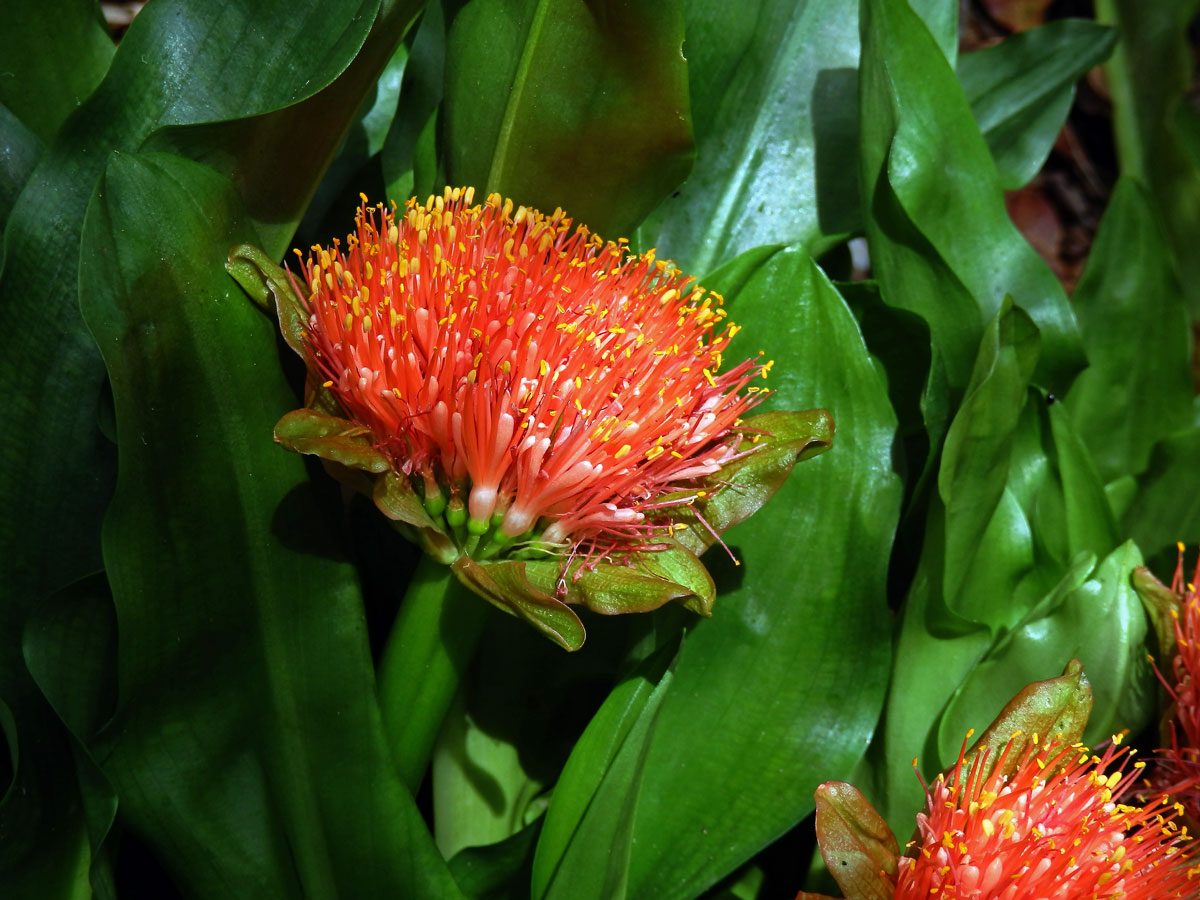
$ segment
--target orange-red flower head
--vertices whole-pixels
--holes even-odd
[[[1159,900],[1200,897],[1200,872],[1189,868],[1182,851],[1187,834],[1173,823],[1178,811],[1162,796],[1141,807],[1122,802],[1144,765],[1138,761],[1126,771],[1127,755],[1113,743],[1100,757],[1078,744],[1051,741],[1043,746],[1032,742],[1014,769],[1008,757],[1011,741],[992,769],[982,753],[968,769],[962,758],[950,776],[940,775],[928,789],[928,809],[919,815],[915,857],[900,858],[894,896],[899,900],[936,897],[979,900],[1119,898],[1123,900]]]
[[[362,424],[396,471],[412,476],[430,513],[466,521],[469,533],[597,552],[645,544],[671,532],[659,505],[666,494],[678,504],[739,452],[741,416],[764,396],[751,382],[771,365],[745,360],[722,372],[723,355],[738,326],[728,324],[721,300],[650,254],[632,255],[623,245],[604,242],[557,211],[549,217],[493,196],[475,206],[472,189],[447,191],[398,212],[363,202],[345,246],[315,247],[303,263],[310,361],[350,418]]]
[[[1169,744],[1162,751],[1153,771],[1152,783],[1154,790],[1168,793],[1183,806],[1192,822],[1200,822],[1200,593],[1195,585],[1200,578],[1200,559],[1190,582],[1185,579],[1183,564],[1184,546],[1180,544],[1177,564],[1171,588],[1178,602],[1178,609],[1171,609],[1175,634],[1176,652],[1171,665],[1171,679],[1162,679],[1173,701],[1164,739]]]

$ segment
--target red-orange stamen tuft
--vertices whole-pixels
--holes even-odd
[[[1121,802],[1143,764],[1125,772],[1126,752],[1111,744],[1102,756],[1094,756],[1085,747],[1052,741],[1045,746],[1030,745],[1015,772],[1006,778],[999,763],[985,778],[986,756],[981,753],[966,772],[962,754],[952,777],[941,776],[927,789],[928,810],[918,816],[917,856],[900,860],[895,895],[898,900],[937,897],[983,900],[1118,898],[1122,900],[1160,900],[1197,897],[1198,870],[1189,868],[1181,849],[1189,836],[1173,822],[1178,813],[1163,796],[1141,807]]]
[[[671,528],[653,503],[665,495],[697,489],[698,479],[713,475],[737,453],[739,418],[765,395],[746,386],[765,367],[748,360],[721,374],[723,355],[737,328],[727,323],[720,296],[706,292],[649,253],[638,256],[572,225],[560,209],[549,217],[493,196],[474,206],[472,189],[449,190],[398,212],[363,202],[345,247],[315,248],[302,265],[309,314],[307,339],[315,366],[349,415],[369,430],[377,447],[424,490],[427,506],[441,508],[448,498],[465,502],[475,534],[494,528],[502,541],[533,535],[546,544],[604,550],[642,545]]]
[[[1182,805],[1193,823],[1200,822],[1200,591],[1195,587],[1200,576],[1200,558],[1190,583],[1184,579],[1184,546],[1180,544],[1177,564],[1171,588],[1179,599],[1181,610],[1174,620],[1177,651],[1172,663],[1173,684],[1159,676],[1173,701],[1173,716],[1169,723],[1170,746],[1163,750],[1154,768],[1152,781],[1153,789],[1168,794]]]

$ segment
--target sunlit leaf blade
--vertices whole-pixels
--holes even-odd
[[[1190,424],[1194,394],[1190,371],[1191,345],[1186,306],[1165,239],[1157,223],[1147,195],[1134,179],[1127,177],[1118,182],[1073,300],[1081,326],[1090,365],[1079,377],[1066,398],[1077,427],[1105,481],[1145,471],[1155,442]]]
[[[1058,280],[1009,221],[993,161],[953,71],[939,61],[938,49],[928,30],[904,0],[881,0],[862,4],[863,61],[860,78],[860,114],[863,125],[860,159],[870,257],[886,303],[916,312],[929,323],[936,353],[944,362],[950,387],[959,392],[966,384],[984,323],[995,314],[1007,294],[1029,313],[1042,335],[1038,383],[1061,391],[1083,362],[1077,326]]]
[[[859,128],[854,109],[857,83],[858,37],[856,0],[817,0],[799,5],[791,0],[764,0],[735,4],[714,0],[687,0],[686,5],[688,72],[697,145],[696,166],[680,190],[654,215],[646,241],[691,271],[708,271],[759,245],[788,243],[811,246],[823,236],[841,234],[860,228],[857,180],[852,165]]]
[[[757,253],[710,275],[704,282],[727,295],[732,318],[743,327],[729,352],[742,356],[762,350],[777,362],[770,375],[773,409],[826,405],[838,428],[834,449],[799,465],[765,508],[724,536],[742,564],[736,569],[711,551],[704,558],[717,577],[719,596],[713,618],[699,623],[688,635],[648,753],[633,836],[629,897],[689,898],[727,874],[813,809],[812,784],[826,778],[847,776],[860,756],[876,724],[886,680],[890,642],[884,596],[887,561],[898,514],[901,484],[888,465],[896,424],[884,385],[866,351],[854,319],[836,291],[803,251],[789,248],[763,260]]]
[[[533,799],[547,786],[527,772],[516,744],[505,735],[495,735],[480,727],[467,711],[465,695],[461,695],[449,711],[435,747],[431,769],[435,832],[439,850],[448,860],[466,848],[494,844],[518,833]]]
[[[916,756],[927,778],[954,760],[967,729],[983,727],[1025,684],[1052,676],[1073,656],[1083,660],[1098,699],[1091,740],[1105,728],[1141,725],[1145,710],[1144,620],[1128,583],[1137,547],[1116,547],[1120,539],[1104,488],[1063,404],[1046,402],[1042,393],[1025,387],[1031,371],[1027,330],[1015,326],[1027,316],[1011,307],[989,325],[975,372],[986,376],[975,384],[951,426],[951,434],[972,434],[972,440],[947,444],[939,474],[939,498],[930,506],[921,558],[904,607],[885,725],[886,782],[877,795],[892,826],[904,831],[923,800],[907,763]]]
[[[1027,184],[1042,167],[1063,125],[1074,97],[1074,83],[1090,69],[1105,60],[1118,40],[1116,31],[1089,21],[1068,19],[1053,22],[1013,35],[998,44],[960,56],[955,70],[995,162],[1001,186],[1009,191]]]
[[[1196,0],[1164,0],[1149,5],[1136,0],[1098,0],[1095,7],[1098,20],[1118,27],[1123,37],[1105,68],[1106,80],[1113,103],[1113,123],[1122,174],[1134,176],[1147,187],[1181,275],[1181,282],[1193,315],[1200,311],[1200,256],[1194,252],[1194,237],[1200,230],[1200,162],[1190,157],[1184,135],[1195,132],[1196,111],[1189,109],[1188,93],[1192,88],[1194,68],[1187,30],[1197,10]]]
[[[222,269],[228,246],[251,238],[231,184],[204,167],[168,155],[114,156],[85,221],[81,288],[84,314],[103,351],[113,387],[122,452],[117,490],[104,526],[105,559],[117,611],[120,679],[117,714],[98,739],[98,760],[120,794],[122,814],[193,894],[220,896],[252,887],[256,896],[455,896],[456,889],[385,749],[356,579],[337,557],[306,488],[304,466],[270,439],[273,418],[295,402],[275,365],[274,324],[250,303]]]
[[[1084,741],[1097,744],[1123,728],[1137,731],[1148,722],[1153,704],[1153,674],[1146,660],[1147,621],[1131,581],[1134,568],[1141,563],[1141,554],[1130,541],[1095,566],[1094,557],[1085,558],[1014,630],[996,643],[970,673],[943,716],[939,730],[940,759],[953,759],[967,730],[987,724],[1005,702],[1029,683],[1059,669],[1073,658],[1079,658],[1091,684],[1096,702],[1084,733]]]
[[[450,26],[445,57],[446,88],[441,121],[447,176],[450,183],[500,192],[517,203],[552,211],[557,206],[608,239],[624,236],[685,177],[691,164],[692,136],[688,113],[687,68],[680,51],[684,36],[682,0],[645,5],[619,0],[601,0],[587,5],[570,0],[474,0],[462,7]]]
[[[90,95],[104,76],[114,55],[114,46],[96,0],[65,0],[54,4],[50,15],[46,5],[37,3],[19,3],[5,9],[3,41],[4,74],[0,79],[0,101],[43,143],[50,143],[67,117]]]
[[[547,898],[624,898],[628,885],[631,834],[649,739],[654,732],[661,705],[671,683],[669,667],[677,650],[677,641],[670,641],[644,662],[637,671],[614,688],[573,749],[556,786],[534,857],[530,896],[536,900]]]

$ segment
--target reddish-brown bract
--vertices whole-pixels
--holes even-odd
[[[604,242],[557,211],[548,217],[492,195],[481,205],[472,205],[472,190],[449,190],[398,212],[364,201],[345,247],[315,248],[302,265],[307,290],[309,359],[351,418],[365,426],[396,469],[423,480],[427,501],[460,498],[479,530],[493,524],[508,539],[543,530],[541,541],[594,552],[644,543],[671,528],[655,511],[664,495],[699,490],[697,479],[714,474],[739,451],[739,418],[764,395],[749,382],[770,367],[748,360],[721,374],[722,355],[737,329],[726,322],[721,300],[650,254],[632,255],[623,245]]]

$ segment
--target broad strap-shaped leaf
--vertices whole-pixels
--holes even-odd
[[[294,400],[276,366],[274,325],[249,304],[221,269],[230,245],[253,238],[231,184],[204,166],[168,155],[115,155],[89,209],[84,231],[83,311],[103,350],[113,388],[121,453],[120,478],[104,529],[105,559],[117,614],[120,682],[116,713],[93,748],[120,797],[123,817],[154,849],[178,881],[201,897],[251,889],[261,897],[422,895],[455,897],[457,891],[384,744],[356,576],[325,532],[299,457],[281,451],[269,436],[272,423]]]
[[[44,149],[42,142],[6,107],[0,104],[0,164],[0,236],[2,236],[10,212],[19,193],[27,181]],[[0,264],[3,260],[3,250],[0,246]]]
[[[19,4],[6,11],[4,35],[4,76],[0,81],[0,103],[13,113],[42,143],[50,144],[65,120],[92,92],[103,78],[112,60],[115,48],[103,16],[94,0],[66,0],[49,8],[40,4]]]
[[[1194,252],[1194,237],[1200,230],[1200,165],[1187,143],[1187,135],[1196,133],[1199,116],[1187,98],[1193,83],[1193,66],[1188,31],[1196,11],[1195,0],[1164,0],[1148,6],[1138,0],[1099,0],[1095,5],[1097,20],[1118,27],[1122,37],[1104,69],[1113,105],[1113,123],[1121,174],[1134,177],[1147,188],[1157,218],[1164,230],[1193,318],[1200,309],[1200,256]]]
[[[1195,491],[1196,473],[1196,460],[1200,458],[1200,427],[1191,427],[1165,438],[1152,451],[1148,468],[1137,480],[1138,494],[1125,516],[1123,526],[1149,556],[1180,541],[1193,545],[1200,542],[1200,492]]]
[[[318,133],[305,140],[296,132],[272,132],[270,112],[319,93],[344,69],[363,42],[379,4],[374,0],[323,0],[300,9],[283,2],[236,4],[160,0],[141,13],[124,37],[102,82],[64,122],[14,205],[5,228],[6,257],[0,283],[0,390],[11,400],[0,449],[0,595],[0,690],[18,725],[14,740],[29,751],[19,753],[18,786],[0,802],[0,830],[21,837],[5,842],[4,855],[21,853],[26,845],[52,850],[66,840],[66,825],[49,812],[61,797],[69,809],[79,806],[61,772],[70,752],[65,733],[24,672],[19,641],[28,612],[53,592],[101,568],[100,521],[116,480],[115,449],[97,428],[99,398],[107,394],[102,359],[78,312],[80,240],[85,211],[111,152],[135,150],[160,126],[254,116],[237,147],[258,159],[258,171],[270,170],[287,189],[273,198],[254,193],[256,215],[280,223],[278,197],[302,204],[371,79],[342,112],[334,108],[308,127]],[[34,78],[48,66],[72,107],[88,93],[75,87],[95,69],[82,52],[64,69],[61,58],[72,55],[74,23],[44,6],[22,7],[20,19],[36,23],[50,40],[62,40],[63,55],[32,39],[19,49],[39,57],[27,71]],[[40,83],[29,96],[48,116],[61,117],[63,92],[51,101]],[[94,3],[66,7],[87,10],[86,28],[106,39]],[[206,153],[219,164],[234,157],[232,145],[208,145]],[[71,553],[48,554],[51,547],[71,547]],[[303,159],[308,167],[283,165]],[[59,862],[60,872],[75,864]]]
[[[647,746],[657,727],[657,719],[673,678],[670,669],[679,647],[676,639],[661,646],[611,692],[576,743],[555,787],[534,858],[530,897],[537,899],[594,897],[614,898],[626,896],[630,855],[630,835],[639,801],[639,786],[643,778]]]
[[[877,722],[887,676],[890,639],[884,600],[887,564],[899,510],[901,483],[888,464],[897,424],[883,382],[841,297],[804,251],[790,249],[767,256],[753,254],[702,280],[726,295],[732,316],[742,327],[730,350],[748,355],[761,349],[778,363],[770,372],[771,408],[800,409],[824,403],[839,426],[835,449],[796,468],[769,504],[723,536],[742,564],[734,568],[715,550],[705,557],[715,576],[719,597],[713,615],[689,631],[648,752],[633,835],[628,897],[691,898],[732,871],[813,810],[812,785],[823,778],[848,777]]]
[[[899,856],[899,845],[890,828],[856,787],[843,782],[827,782],[819,786],[815,793],[817,838],[822,858],[848,900],[893,900],[896,884],[888,876],[895,877]]]
[[[497,191],[521,204],[548,211],[560,206],[578,221],[611,240],[629,233],[654,206],[683,180],[691,166],[692,138],[688,109],[687,68],[680,50],[684,38],[682,0],[640,6],[617,0],[581,4],[573,0],[473,0],[462,7],[450,25],[445,56],[445,93],[441,121],[447,177],[451,184],[475,186],[482,193]]]
[[[1154,676],[1147,661],[1144,643],[1148,632],[1145,614],[1130,581],[1141,557],[1133,543],[1125,543],[1097,563],[1095,557],[1085,553],[1054,587],[962,677],[961,685],[937,724],[937,764],[948,765],[957,755],[965,732],[996,715],[1004,704],[1040,676],[1078,659],[1089,674],[1088,694],[1094,697],[1094,708],[1067,710],[1075,719],[1050,723],[1050,728],[1071,734],[1085,726],[1084,741],[1096,745],[1124,728],[1136,732],[1152,718]],[[1009,737],[1014,729],[998,731],[997,739]],[[928,655],[936,663],[936,651]]]
[[[955,70],[994,160],[1003,189],[1014,190],[1027,184],[1042,167],[1066,120],[1075,92],[1075,81],[1108,57],[1117,41],[1116,30],[1085,20],[1066,19],[1048,23],[1011,36],[998,44],[960,56]]]
[[[1188,316],[1185,301],[1166,240],[1144,187],[1128,176],[1118,181],[1073,300],[1080,322],[1090,363],[1065,397],[1077,427],[1105,482],[1127,475],[1139,475],[1146,469],[1154,443],[1191,423],[1194,398]]]
[[[800,6],[791,0],[755,0],[733,4],[718,0],[686,0],[688,74],[697,142],[696,166],[678,193],[669,198],[647,223],[642,249],[654,246],[689,270],[709,271],[758,246],[789,244],[813,248],[829,236],[860,230],[857,178],[846,162],[856,151],[859,125],[854,111],[859,46],[857,0],[811,0]]]
[[[1000,503],[1007,482],[1015,432],[1023,410],[1040,348],[1039,333],[1027,314],[1007,300],[985,332],[965,398],[946,435],[938,481],[938,491],[946,510],[946,565],[943,590],[946,604],[971,618],[970,610],[961,603],[986,602],[986,598],[962,597],[970,566],[981,546],[981,539]]]
[[[1059,282],[1007,218],[996,168],[958,81],[923,22],[904,0],[872,0],[861,3],[862,63],[860,74],[860,120],[863,124],[860,159],[864,209],[872,268],[888,303],[920,314],[930,324],[935,352],[944,362],[950,388],[956,393],[965,387],[984,324],[996,314],[1007,294],[1031,316],[1042,336],[1037,382],[1060,392],[1083,363],[1077,325]]]

